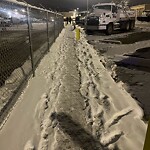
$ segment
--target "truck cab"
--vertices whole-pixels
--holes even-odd
[[[85,24],[86,25],[86,29],[87,31],[98,30],[106,30],[107,35],[108,34],[110,34],[114,31],[113,30],[120,28],[120,29],[124,29],[128,30],[132,28],[133,30],[135,23],[135,15],[133,11],[132,12],[129,10],[125,10],[121,5],[117,5],[114,3],[101,3],[103,4],[98,4],[93,6],[92,12],[87,16]]]

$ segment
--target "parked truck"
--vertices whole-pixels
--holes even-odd
[[[77,17],[75,19],[76,24],[79,24],[84,25],[86,16],[87,16],[87,11],[83,11],[79,12]]]
[[[92,31],[95,30],[105,30],[107,35],[108,35],[112,34],[114,30],[118,29],[122,29],[128,31],[134,29],[135,25],[135,12],[128,9],[125,9],[123,6],[115,4],[116,3],[101,3],[94,5],[92,9],[91,13],[88,14],[85,22],[85,26],[87,33]]]

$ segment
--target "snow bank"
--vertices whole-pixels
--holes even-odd
[[[45,150],[49,149],[53,150],[60,149],[66,149],[70,146],[70,149],[77,149],[81,148],[87,149],[86,145],[90,146],[90,149],[95,148],[97,144],[87,140],[89,144],[83,142],[85,137],[83,129],[79,129],[81,133],[77,136],[75,132],[79,133],[77,129],[81,124],[82,128],[86,128],[87,132],[93,136],[99,144],[99,149],[106,149],[113,150],[117,149],[126,150],[142,150],[145,138],[146,130],[147,125],[142,120],[143,114],[142,110],[131,96],[121,87],[116,84],[109,73],[100,61],[104,60],[98,56],[96,50],[92,46],[87,43],[84,33],[81,34],[81,39],[78,43],[73,43],[74,39],[69,27],[67,27],[61,34],[54,45],[52,47],[50,51],[52,60],[47,59],[46,63],[50,64],[49,69],[52,67],[50,71],[44,68],[40,75],[44,75],[47,82],[47,90],[41,97],[35,111],[35,123],[36,129],[40,131],[40,138],[38,146],[38,150]],[[84,137],[82,142],[80,137]]]
[[[122,88],[119,87],[114,81],[108,72],[102,64],[100,60],[104,58],[99,58],[98,53],[94,50],[92,46],[88,44],[84,34],[82,34],[81,39],[78,44],[77,49],[79,53],[79,68],[81,75],[82,80],[81,89],[80,88],[81,93],[85,98],[87,103],[86,108],[88,112],[87,120],[91,120],[89,121],[92,122],[93,130],[93,134],[97,136],[103,146],[109,149],[115,148],[116,146],[112,146],[112,144],[117,144],[118,149],[125,150],[131,150],[135,149],[138,150],[142,150],[143,148],[145,138],[146,130],[147,125],[142,121],[143,113],[142,109],[138,105],[134,99]]]

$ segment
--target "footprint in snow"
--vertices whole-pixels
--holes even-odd
[[[106,122],[105,126],[106,128],[110,128],[112,126],[116,124],[124,117],[130,114],[131,112],[132,114],[132,109],[128,108],[127,109],[123,109],[123,110],[115,114],[111,119]]]
[[[102,135],[101,137],[101,141],[100,139],[101,144],[105,147],[107,147],[111,144],[116,143],[121,137],[122,136],[125,134],[121,131],[116,131],[118,130],[108,133],[110,134]]]

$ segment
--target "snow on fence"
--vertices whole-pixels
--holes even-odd
[[[18,2],[14,0],[6,0],[0,2],[0,113],[1,119],[8,106],[15,102],[14,98],[17,93],[22,85],[32,72],[34,77],[35,73],[35,68],[40,60],[49,49],[51,45],[59,34],[63,28],[63,17],[61,14],[47,10],[43,8],[39,8],[28,4],[23,2]]]

